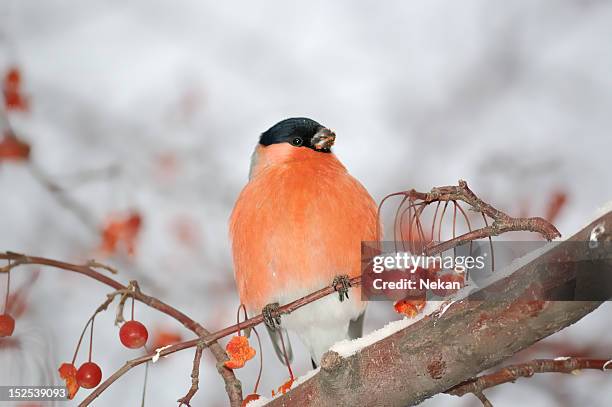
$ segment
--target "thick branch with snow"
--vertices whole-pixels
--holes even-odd
[[[353,343],[338,344],[323,356],[320,371],[287,393],[271,401],[270,406],[289,406],[374,405],[399,406],[414,405],[434,395],[445,391],[504,361],[519,351],[574,323],[600,306],[602,301],[547,301],[533,297],[534,287],[546,287],[547,291],[562,287],[567,283],[569,263],[576,259],[575,242],[609,242],[612,238],[612,212],[608,212],[590,224],[566,241],[549,244],[546,251],[526,263],[519,264],[488,288],[499,290],[495,300],[479,301],[465,299],[452,303],[414,323],[394,323],[386,331],[376,332]],[[612,262],[608,258],[594,264],[602,272],[612,270]],[[595,274],[589,274],[590,278],[596,279]]]

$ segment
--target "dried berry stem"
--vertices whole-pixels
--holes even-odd
[[[78,354],[79,349],[85,334],[88,327],[93,321],[93,320],[97,314],[107,309],[110,304],[114,300],[115,296],[118,292],[107,295],[107,299],[94,311],[93,315],[89,318],[82,331],[77,344],[71,364],[74,365]]]
[[[93,337],[94,327],[95,317],[92,317],[90,327],[90,335],[89,350],[88,361],[91,362],[92,357],[93,341]]]
[[[426,249],[426,254],[431,255],[440,253],[453,248],[461,244],[475,240],[489,237],[512,231],[527,231],[539,233],[549,241],[561,236],[557,229],[549,222],[540,217],[524,218],[515,218],[510,216],[478,198],[469,188],[465,181],[459,179],[458,186],[447,186],[434,188],[428,193],[423,193],[412,190],[405,192],[413,201],[418,200],[427,204],[438,202],[462,201],[470,205],[471,209],[487,216],[493,220],[492,224],[483,228],[474,230]]]
[[[3,313],[8,313],[9,302],[10,284],[11,274],[9,269],[7,273],[7,277],[6,292],[5,296],[4,309]],[[9,259],[9,266],[11,264]]]
[[[258,373],[257,379],[255,384],[253,393],[257,393],[262,374],[263,366],[263,354],[261,340],[259,335],[255,327],[253,327],[253,330],[256,336],[258,343],[260,359],[260,367]]]

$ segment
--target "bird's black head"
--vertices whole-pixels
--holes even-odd
[[[268,146],[273,144],[288,143],[296,148],[303,147],[310,148],[319,152],[329,153],[332,145],[333,145],[336,137],[334,132],[313,120],[306,118],[289,118],[280,122],[261,134],[259,143],[264,146]]]

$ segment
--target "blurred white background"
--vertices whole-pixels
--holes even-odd
[[[247,178],[250,155],[260,133],[281,119],[293,116],[308,116],[337,131],[336,154],[377,200],[390,192],[411,188],[424,190],[466,179],[475,192],[512,214],[544,215],[553,201],[566,200],[554,222],[566,237],[590,220],[596,208],[612,198],[609,164],[612,147],[612,1],[585,0],[492,2],[483,0],[449,1],[376,1],[240,2],[135,0],[131,1],[3,0],[0,4],[0,74],[15,66],[20,70],[30,109],[8,112],[16,136],[32,145],[30,163],[0,163],[0,249],[80,262],[93,257],[119,267],[119,280],[139,279],[142,289],[180,308],[212,331],[233,323],[238,302],[234,287],[226,224],[234,201]],[[18,320],[13,343],[0,343],[0,384],[43,384],[58,380],[55,369],[70,359],[83,324],[109,291],[98,283],[70,273],[44,268],[27,296],[27,307]],[[612,378],[600,372],[585,372],[579,376],[542,375],[487,392],[496,407],[525,403],[536,406],[604,406],[612,404]],[[612,348],[608,330],[610,306],[606,305],[570,329],[549,339],[532,357],[564,356],[568,350],[609,358]],[[189,389],[192,350],[156,363],[149,371],[148,406],[170,405]],[[119,343],[112,310],[96,320],[94,357],[107,375],[140,352],[125,350]],[[136,211],[143,218],[133,257],[121,247],[109,257],[100,255],[101,230],[108,221]],[[102,395],[96,405],[139,405],[144,369],[129,373]],[[193,405],[226,406],[223,384],[209,355],[203,359],[200,388]],[[264,338],[265,369],[259,393],[267,396],[288,376]],[[137,305],[137,317],[150,327],[191,337],[170,319]],[[377,303],[368,312],[367,331],[398,318],[390,304]],[[425,405],[478,406],[476,398],[436,396]],[[257,362],[237,372],[247,395],[254,385]],[[309,371],[309,359],[294,338],[297,375]],[[28,283],[35,268],[19,268],[12,273],[14,289]],[[44,183],[54,182],[63,189],[54,193]]]

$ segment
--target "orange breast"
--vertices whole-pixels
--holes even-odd
[[[253,177],[240,194],[231,216],[230,229],[236,280],[241,300],[250,310],[259,310],[265,305],[289,297],[318,289],[330,284],[334,276],[342,274],[357,276],[360,272],[360,245],[362,240],[371,241],[376,239],[376,205],[364,187],[346,171],[333,154],[320,153],[304,148],[299,148],[299,156],[275,162],[261,151]]]

